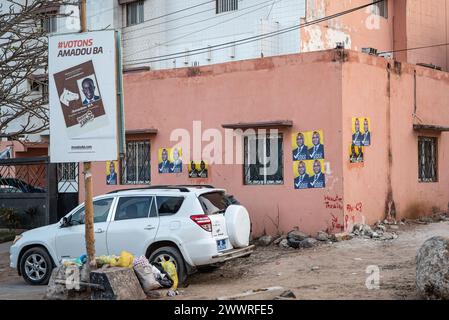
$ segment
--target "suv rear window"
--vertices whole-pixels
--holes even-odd
[[[240,204],[232,195],[227,195],[223,192],[217,191],[203,194],[198,197],[198,198],[204,210],[205,214],[210,215],[218,213],[221,213],[225,211],[229,205],[234,204]]]
[[[115,215],[115,221],[126,220],[131,219],[148,218],[149,214],[152,197],[121,197],[118,203]]]
[[[157,204],[159,216],[164,216],[176,214],[179,210],[181,206],[184,201],[184,197],[179,197],[161,196],[157,196]]]

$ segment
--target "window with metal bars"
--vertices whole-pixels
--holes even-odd
[[[78,176],[78,164],[76,163],[62,163],[58,164],[58,180],[61,181],[76,181]]]
[[[144,1],[142,0],[141,1],[131,2],[133,3],[128,3],[126,6],[126,16],[127,26],[130,26],[138,24],[143,22],[144,20]]]
[[[216,14],[219,14],[225,12],[233,11],[237,11],[238,9],[238,0],[216,0]]]
[[[283,174],[283,138],[282,134],[268,134],[264,135],[257,135],[244,137],[244,185],[281,185],[284,183]]]
[[[378,0],[373,0],[373,14],[380,16],[387,19],[388,17],[388,0],[384,0],[380,2],[377,2]],[[376,1],[377,3],[375,3]]]
[[[121,165],[122,172],[121,176],[122,184],[150,184],[151,179],[150,178],[150,141],[129,141],[126,145],[126,155]]]
[[[437,143],[438,141],[436,137],[418,137],[418,158],[419,170],[418,174],[419,178],[419,182],[438,182],[438,173],[437,158],[438,160]]]
[[[57,12],[51,12],[41,18],[41,26],[44,32],[48,34],[57,32]]]

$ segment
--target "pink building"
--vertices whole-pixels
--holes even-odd
[[[104,163],[96,163],[93,170],[95,194],[99,194],[119,188],[137,187],[129,184],[148,179],[145,184],[209,184],[227,189],[250,210],[255,234],[287,232],[296,226],[310,234],[324,229],[333,232],[347,230],[356,222],[374,223],[390,214],[397,218],[412,217],[447,208],[449,200],[449,174],[444,165],[448,160],[449,139],[443,131],[449,130],[449,114],[446,109],[449,98],[449,75],[443,72],[346,50],[334,50],[236,62],[205,67],[160,71],[133,72],[125,74],[125,106],[128,149],[128,165],[122,161],[120,173],[144,170],[149,162],[149,172],[137,178],[118,177],[122,184],[115,186],[106,185],[106,167]],[[189,179],[187,163],[190,159],[184,158],[183,173],[164,174],[158,173],[158,149],[173,147],[178,141],[169,141],[174,129],[185,129],[191,136],[191,150],[183,150],[185,156],[194,149],[194,121],[200,121],[203,152],[214,136],[209,129],[217,129],[225,137],[225,129],[255,129],[266,128],[277,129],[282,139],[282,151],[277,150],[282,166],[277,176],[253,177],[249,179],[245,164],[210,164],[208,179]],[[324,136],[325,155],[322,168],[325,175],[325,188],[295,190],[292,151],[292,134],[319,130]],[[350,163],[349,152],[353,138],[352,117],[370,119],[371,145],[364,148],[364,163]],[[244,159],[249,147],[244,142],[245,149],[232,149]],[[225,142],[221,141],[221,153],[225,159]]]

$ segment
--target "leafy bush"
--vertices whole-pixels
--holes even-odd
[[[13,208],[0,208],[0,217],[3,222],[7,228],[11,230],[15,229],[19,227],[21,221],[20,220],[18,212]]]

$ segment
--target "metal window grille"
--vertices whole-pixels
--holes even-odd
[[[373,4],[373,14],[380,16],[384,18],[388,18],[388,0],[384,0],[384,1]],[[377,0],[373,0],[373,2],[379,1]]]
[[[216,13],[219,14],[225,12],[233,11],[237,11],[238,9],[238,0],[216,0]]]
[[[45,33],[53,33],[57,32],[57,21],[56,12],[52,13],[50,13],[52,14],[41,19],[41,25]]]
[[[133,2],[126,5],[127,17],[127,26],[130,26],[138,24],[143,22],[144,20],[144,2],[143,0],[141,1]]]
[[[150,184],[151,179],[150,178],[150,145],[149,141],[129,141],[126,146],[126,155],[124,160],[122,164],[122,184]]]
[[[284,183],[283,172],[283,138],[282,134],[270,135],[272,134],[265,134],[267,135],[247,136],[244,140],[244,185],[281,185]]]
[[[57,165],[58,193],[69,193],[78,192],[79,168],[79,163],[60,163]]]
[[[419,170],[418,174],[420,182],[438,182],[438,170],[437,161],[438,157],[437,146],[437,138],[433,137],[418,137],[418,156]]]

